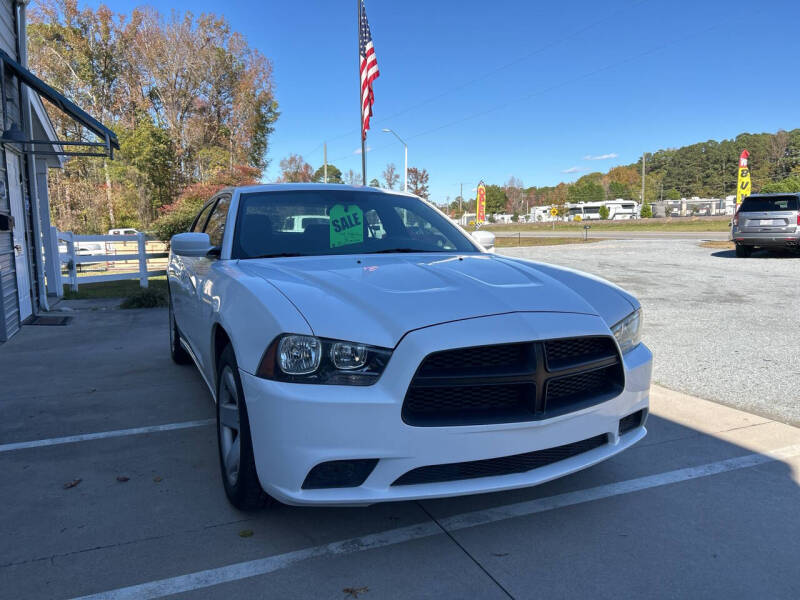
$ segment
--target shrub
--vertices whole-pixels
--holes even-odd
[[[800,192],[800,175],[793,175],[778,182],[770,182],[761,187],[761,193],[793,193]]]
[[[168,300],[163,290],[149,288],[145,288],[124,299],[120,306],[123,309],[150,308],[164,307],[168,306]]]
[[[649,203],[645,202],[641,207],[641,211],[640,214],[641,218],[651,218],[653,215],[652,209]]]
[[[153,236],[157,239],[168,243],[173,235],[188,231],[194,219],[202,206],[202,202],[192,202],[188,201],[183,203],[173,210],[164,214],[155,221],[152,226],[152,230]]]
[[[599,208],[599,213],[600,219],[605,220],[609,218],[610,214],[610,210],[608,207],[604,205]]]

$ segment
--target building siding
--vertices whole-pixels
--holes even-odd
[[[0,342],[8,339],[19,330],[19,309],[15,263],[13,251],[12,232],[0,232]],[[0,47],[12,57],[17,57],[15,25],[11,0],[3,0],[0,4]],[[19,124],[19,93],[15,77],[7,76],[0,84],[6,89],[8,118]],[[0,194],[0,212],[10,213],[10,208],[5,160],[5,152],[0,159],[0,180],[4,193]]]
[[[12,57],[16,57],[16,45],[15,22],[11,0],[3,0],[0,4],[0,47]]]

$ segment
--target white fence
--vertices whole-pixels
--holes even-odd
[[[65,283],[70,284],[72,291],[77,291],[80,284],[131,279],[138,279],[142,288],[148,287],[148,278],[152,276],[164,275],[166,269],[148,270],[148,259],[162,259],[168,257],[168,252],[147,252],[147,239],[143,233],[125,236],[117,235],[76,235],[71,232],[59,232],[53,226],[51,239],[55,247],[52,255],[59,257],[60,268],[56,269],[57,276],[61,278],[57,290],[62,290]],[[118,272],[101,275],[78,275],[79,265],[95,265],[103,263],[109,268],[122,262],[126,268],[118,268]],[[128,245],[136,245],[135,253],[127,250]],[[62,244],[66,245],[65,251],[61,251]],[[130,266],[126,261],[136,261]],[[118,254],[119,246],[123,246]]]

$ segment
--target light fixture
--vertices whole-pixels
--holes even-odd
[[[27,141],[26,136],[16,123],[12,123],[10,127],[3,132],[2,137],[0,137],[0,142],[11,143],[26,143]]]

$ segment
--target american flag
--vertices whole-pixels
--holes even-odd
[[[361,2],[359,36],[360,73],[361,91],[361,106],[362,110],[361,123],[362,140],[366,139],[366,135],[369,128],[369,122],[372,115],[372,106],[374,102],[374,95],[371,83],[380,75],[363,0]]]

